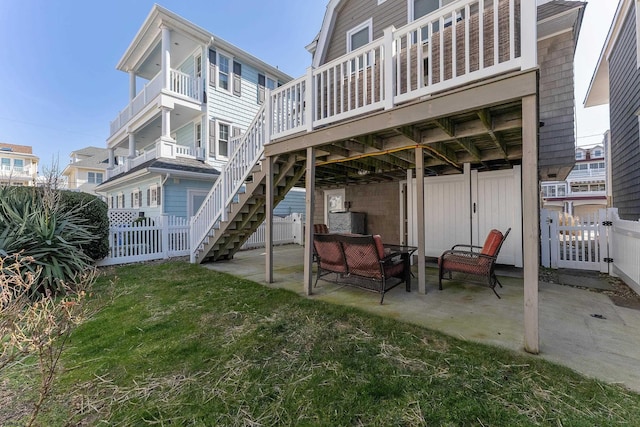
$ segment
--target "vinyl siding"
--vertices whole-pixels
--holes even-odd
[[[284,217],[289,215],[293,213],[299,213],[304,214],[306,205],[305,204],[305,196],[306,192],[304,190],[300,189],[293,188],[286,194],[284,199],[274,208],[274,215]]]
[[[175,138],[178,145],[190,147],[194,147],[195,140],[194,127],[195,127],[193,122],[189,123],[176,131],[176,135]]]
[[[540,120],[544,125],[539,130],[539,167],[541,171],[542,179],[563,180],[570,171],[575,161],[574,80],[573,62],[575,49],[574,34],[570,31],[538,42],[538,59],[540,66],[540,82],[539,86]],[[546,176],[550,173],[557,176]]]
[[[384,29],[392,25],[398,28],[407,24],[407,0],[388,0],[379,6],[376,0],[345,0],[343,6],[337,11],[336,20],[328,44],[326,52],[325,63],[346,54],[346,35],[348,31],[371,18],[373,22],[372,35],[374,40],[382,37]]]
[[[613,206],[618,208],[621,219],[638,220],[640,216],[640,133],[637,112],[640,108],[640,72],[637,68],[636,59],[636,47],[635,8],[631,7],[620,34],[609,58],[610,110],[612,179]]]
[[[164,190],[164,214],[173,215],[181,217],[187,217],[188,202],[187,198],[188,190],[199,190],[208,192],[211,188],[215,180],[207,181],[201,181],[181,179],[177,180],[170,179],[165,183]]]
[[[209,119],[213,120],[218,119],[246,129],[254,119],[257,112],[261,106],[257,101],[257,89],[258,75],[259,71],[254,68],[247,65],[235,59],[242,64],[241,95],[240,97],[234,95],[217,87],[208,86],[208,111]],[[234,59],[230,59],[230,68]],[[230,76],[230,81],[234,80]]]
[[[193,56],[189,56],[178,68],[178,70],[182,72],[191,76],[195,76],[195,69],[194,71],[195,63]]]
[[[154,177],[140,181],[127,183],[118,189],[107,193],[107,199],[110,200],[111,196],[116,196],[120,193],[124,193],[125,207],[120,207],[117,209],[126,209],[130,210],[133,209],[131,203],[131,195],[132,191],[139,189],[142,193],[141,207],[137,210],[144,213],[144,216],[149,217],[156,217],[162,214],[162,206],[153,207],[147,206],[147,189],[152,186],[161,184],[159,175]]]

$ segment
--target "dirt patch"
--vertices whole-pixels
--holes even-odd
[[[20,390],[11,385],[8,380],[0,381],[0,425],[20,425],[19,421],[24,419],[31,413],[33,408],[29,401],[25,397],[26,390]]]
[[[611,288],[607,290],[603,289],[598,289],[580,286],[576,286],[564,284],[565,286],[569,286],[594,292],[602,293],[608,296],[616,306],[640,310],[640,296],[634,291],[621,279],[604,274],[593,273],[594,277],[598,277],[602,280],[608,282]],[[548,283],[563,285],[559,278],[561,270],[557,270],[545,268],[540,268],[539,273],[539,280]]]

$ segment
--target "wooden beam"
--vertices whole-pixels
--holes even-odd
[[[266,190],[265,229],[265,279],[266,283],[273,283],[273,217],[274,195],[275,184],[273,170],[273,158],[267,157],[263,163],[266,168],[266,175],[265,184]]]
[[[304,288],[306,295],[312,295],[313,279],[312,265],[313,261],[313,223],[315,204],[315,175],[316,171],[315,158],[315,149],[312,147],[307,147],[306,167],[305,204],[305,222],[304,261]]]
[[[415,126],[405,126],[394,129],[394,130],[417,144],[422,145],[425,150],[433,157],[437,158],[450,165],[460,170],[463,168],[458,162],[454,152],[448,149],[445,145],[440,143],[434,144],[422,144],[421,132]]]
[[[522,99],[522,107],[523,127],[522,131],[523,145],[522,170],[522,193],[523,249],[524,263],[523,267],[524,281],[524,345],[525,351],[535,354],[539,354],[539,315],[538,298],[539,238],[538,149],[538,127],[537,96],[529,96]]]
[[[483,109],[477,113],[483,125],[486,129],[488,134],[491,138],[496,146],[503,155],[504,159],[508,161],[507,151],[504,142],[501,141],[497,135],[493,130],[492,120],[490,111],[487,109]]]
[[[425,215],[425,209],[424,205],[425,199],[424,170],[424,154],[422,146],[415,149],[416,167],[416,185],[417,223],[417,235],[418,248],[417,252],[418,260],[418,291],[422,294],[426,294],[426,246],[425,225],[424,221]]]
[[[475,161],[481,163],[488,168],[488,165],[482,161],[480,150],[467,139],[458,138],[456,135],[456,130],[455,125],[452,120],[448,118],[434,120],[434,124],[439,128],[446,134],[456,143],[470,155]]]
[[[437,96],[431,97],[419,102],[398,106],[392,109],[370,114],[310,132],[297,134],[277,140],[265,145],[265,156],[271,156],[298,150],[324,145],[330,142],[347,140],[355,135],[361,135],[394,129],[413,123],[427,122],[435,118],[448,116],[517,100],[524,96],[537,94],[537,70],[533,70],[514,74],[508,74],[474,84]]]

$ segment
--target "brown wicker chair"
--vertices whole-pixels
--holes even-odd
[[[500,297],[495,288],[496,284],[502,286],[495,274],[494,270],[497,257],[501,248],[511,229],[509,228],[504,235],[498,230],[494,229],[490,232],[485,241],[484,246],[464,245],[454,245],[451,250],[445,251],[438,260],[439,268],[439,289],[442,290],[442,280],[445,274],[448,273],[448,279],[452,279],[451,272],[457,272],[484,277],[488,281],[488,285],[499,299]],[[468,248],[464,251],[460,248]]]

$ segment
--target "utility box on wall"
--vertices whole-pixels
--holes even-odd
[[[330,232],[333,233],[366,234],[366,213],[360,212],[330,212],[328,216],[329,223],[328,226]]]

